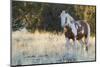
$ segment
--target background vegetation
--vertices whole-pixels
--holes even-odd
[[[96,22],[96,13],[95,6],[76,5],[62,4],[47,3],[33,2],[17,1],[13,1],[12,4],[12,41],[12,60],[11,65],[21,65],[38,64],[56,63],[61,63],[63,62],[68,63],[66,62],[87,61],[93,61],[97,60],[95,58],[95,36],[92,37],[91,35],[90,39],[90,43],[88,52],[85,51],[85,44],[83,44],[79,42],[77,42],[77,49],[76,49],[72,40],[69,41],[71,41],[68,50],[67,45],[65,37],[63,33],[59,34],[55,34],[53,33],[58,33],[62,31],[61,28],[60,24],[61,22],[60,17],[59,17],[62,10],[65,10],[70,13],[71,16],[76,20],[86,20],[89,24],[91,28],[91,32],[94,36],[95,35],[95,31],[96,27],[95,28]]]
[[[76,5],[62,4],[48,3],[32,2],[28,2],[22,1],[24,2],[20,1],[21,2],[17,1],[13,1],[12,4],[12,30],[14,31],[19,30],[24,27],[28,30],[28,31],[33,32],[36,30],[39,30],[40,32],[43,31],[55,32],[57,33],[61,31],[60,21],[60,17],[59,17],[61,12],[63,11],[61,10],[65,10],[68,11],[75,20],[86,20],[90,25],[91,29],[91,33],[94,34],[95,34],[96,30],[96,8],[95,6],[83,5]]]

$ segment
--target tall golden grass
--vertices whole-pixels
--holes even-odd
[[[45,57],[45,56],[48,56],[51,57],[51,60],[53,58],[53,61],[51,62],[51,61],[49,61],[50,59],[49,58],[48,63],[50,62],[50,63],[53,63],[53,61],[54,61],[54,63],[56,63],[56,61],[54,61],[55,59],[52,57],[55,56],[56,59],[56,56],[59,56],[60,58],[63,57],[64,55],[67,56],[67,55],[65,55],[66,53],[74,54],[74,49],[73,49],[73,42],[71,41],[71,47],[70,50],[69,50],[66,48],[66,40],[65,37],[63,33],[62,34],[54,34],[49,32],[42,32],[42,33],[40,33],[38,31],[35,31],[35,33],[30,33],[26,31],[16,31],[16,32],[12,32],[12,60],[13,61],[12,64],[19,64],[18,62],[19,62],[20,59],[20,64],[35,64],[35,62],[32,62],[33,61],[27,60],[27,62],[24,60],[23,59],[25,59],[26,57],[37,57],[38,58],[39,56],[44,56]],[[77,55],[76,56],[77,57],[76,61],[92,61],[92,60],[95,60],[95,37],[90,37],[90,47],[89,47],[89,51],[87,52],[84,50],[84,47],[81,47],[81,44],[78,42],[78,51],[77,51]],[[47,63],[47,62],[44,62],[42,61],[40,62],[40,65],[41,63]],[[61,61],[61,62],[67,62],[67,61]],[[18,60],[18,58],[21,58]],[[36,62],[38,64],[38,62]],[[20,56],[22,56],[20,57]],[[22,59],[22,58],[24,58]],[[23,60],[23,61],[22,61]]]

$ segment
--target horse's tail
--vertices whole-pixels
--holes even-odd
[[[87,27],[87,37],[90,37],[90,26],[87,22],[87,20],[82,20],[86,23]]]
[[[86,22],[88,31],[87,34],[87,38],[91,37],[90,36],[90,25],[87,23]]]
[[[90,44],[89,43],[90,39],[89,41],[90,37],[90,25],[87,23],[86,22],[87,26],[87,33],[86,44],[86,49],[87,51]]]

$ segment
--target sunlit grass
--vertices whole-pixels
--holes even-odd
[[[72,54],[72,59],[74,55],[74,53],[73,44],[71,40],[71,47],[69,51],[66,47],[66,40],[64,34],[55,34],[48,32],[43,32],[39,33],[38,31],[35,31],[35,33],[30,33],[26,31],[15,31],[17,32],[12,32],[12,57],[13,63],[11,64],[19,64],[18,61],[19,63],[19,59],[20,60],[20,64],[35,64],[38,63],[36,64],[41,63],[39,64],[44,63],[56,63],[58,60],[60,57],[60,59],[64,57],[65,55],[67,58],[62,61],[59,62],[67,62],[67,59],[68,59],[68,54],[66,53],[70,53],[71,54],[70,57]],[[81,45],[78,41],[78,48],[77,55],[75,55],[75,61],[82,61],[95,60],[95,37],[90,37],[90,45],[89,50],[87,53],[84,49],[84,47],[80,47]],[[46,58],[45,59],[45,60],[42,58],[42,61],[41,58],[40,59],[40,61],[36,62],[32,62],[35,60],[25,60],[25,58],[27,58],[31,57],[31,59],[37,57],[35,58],[39,58],[41,56]],[[47,59],[46,57],[50,57],[49,58],[49,60],[47,61],[44,61]],[[55,61],[56,59],[57,61]]]

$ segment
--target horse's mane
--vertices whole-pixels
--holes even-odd
[[[78,20],[75,22],[79,21],[83,22],[87,22],[87,20]]]

